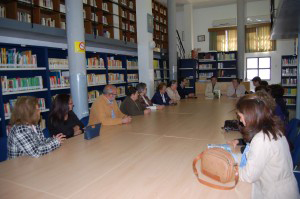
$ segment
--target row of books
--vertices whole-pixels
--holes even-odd
[[[53,10],[53,1],[51,0],[39,0],[39,6],[49,9]]]
[[[127,69],[137,69],[138,67],[138,62],[136,61],[131,61],[127,60]]]
[[[91,20],[97,22],[98,22],[98,17],[96,13],[91,13]]]
[[[199,69],[213,69],[213,64],[199,64]]]
[[[103,58],[95,57],[90,57],[92,58],[88,58],[87,61],[87,67],[90,68],[105,68],[104,62]]]
[[[5,7],[0,5],[0,16],[1,18],[5,18],[6,16],[6,8]]]
[[[161,71],[160,70],[156,70],[155,72],[154,70],[154,79],[161,79],[162,78],[161,73]]]
[[[120,60],[114,60],[114,57],[108,57],[108,69],[122,69],[122,61]]]
[[[282,84],[287,85],[296,85],[297,83],[297,78],[284,78],[286,79],[282,79]]]
[[[237,75],[229,73],[227,72],[226,74],[225,70],[219,70],[218,73],[218,77],[226,77],[235,78],[236,76]]]
[[[122,30],[126,30],[126,32],[129,28],[129,24],[124,22],[122,22]]]
[[[287,69],[282,69],[282,75],[285,76],[296,76],[297,74],[297,68],[285,68]]]
[[[205,78],[205,79],[209,78],[215,74],[213,72],[209,72],[207,73],[199,73],[199,78]]]
[[[215,56],[213,54],[209,53],[204,53],[206,54],[200,54],[199,57],[199,61],[203,60],[207,60],[214,61],[215,60]]]
[[[217,59],[220,60],[235,60],[236,59],[235,54],[236,53],[217,53]]]
[[[284,94],[287,95],[297,95],[297,89],[295,88],[284,88]]]
[[[1,48],[0,61],[1,66],[0,67],[5,67],[14,68],[18,67],[19,68],[23,68],[28,67],[24,65],[32,65],[29,67],[38,67],[36,66],[37,62],[37,58],[36,55],[32,55],[32,51],[28,50],[27,51],[17,52],[16,48],[11,49]],[[5,65],[5,64],[9,64],[10,65]]]
[[[296,103],[296,99],[294,98],[287,98],[285,99],[287,103],[287,105],[295,105]]]
[[[51,58],[50,58],[48,59],[49,67],[50,69],[61,68],[68,68],[68,59]]]
[[[41,76],[30,77],[26,78],[18,78],[20,77],[14,78],[7,78],[7,76],[1,76],[1,82],[3,93],[12,92],[22,91],[31,90],[42,89],[43,87],[43,81]]]
[[[123,18],[127,18],[127,11],[121,9],[121,15]]]
[[[97,99],[96,98],[100,96],[100,92],[97,90],[91,90],[93,91],[89,91],[88,94],[88,100],[89,102],[93,102]]]
[[[129,13],[129,18],[131,21],[135,21],[135,15],[131,13]]]
[[[236,68],[236,65],[232,65],[230,66],[224,67],[224,63],[218,63],[218,69],[222,69],[231,68]]]
[[[164,18],[157,16],[159,15],[156,15],[155,20],[160,22],[161,23],[165,24],[166,26],[167,22],[166,19],[162,19]]]
[[[117,89],[117,96],[124,96],[125,94],[125,86],[118,86]]]
[[[70,82],[69,73],[68,71],[54,71],[50,72],[50,84],[51,88],[55,88],[68,87],[70,86]]]
[[[155,69],[159,69],[159,60],[153,60],[153,68]]]
[[[102,16],[102,23],[106,25],[108,25],[108,21],[106,16]]]
[[[95,85],[106,84],[106,75],[104,74],[95,74],[91,73],[93,74],[87,74],[87,82],[89,86]]]
[[[24,11],[18,11],[17,14],[17,20],[22,22],[31,23],[31,14]]]
[[[289,58],[286,58],[282,59],[282,65],[285,66],[296,66],[298,63],[297,57],[293,57]]]
[[[51,27],[55,27],[55,20],[51,18],[41,18],[41,25]]]
[[[158,6],[156,3],[155,5],[153,1],[152,6],[152,8],[156,11],[161,13],[159,14],[162,14],[166,16],[166,9],[162,8],[161,7],[159,11]]]
[[[118,83],[126,81],[124,79],[124,74],[116,73],[108,73],[109,82],[112,83]]]
[[[13,110],[15,104],[17,100],[18,99],[10,99],[8,103],[4,103],[4,107],[5,117],[10,117]],[[38,98],[38,105],[40,110],[45,110],[46,108],[45,99],[43,98]]]
[[[127,74],[127,78],[128,82],[133,81],[138,81],[138,74]]]

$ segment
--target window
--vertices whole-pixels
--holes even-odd
[[[246,53],[255,52],[259,52],[276,51],[276,41],[270,40],[271,31],[270,30],[270,24],[260,24],[248,25],[245,30],[246,34],[245,49]],[[225,27],[223,28],[212,28],[208,30],[210,34],[209,37],[209,49],[219,51],[237,51],[237,32],[236,27]]]
[[[258,76],[263,80],[270,80],[271,78],[271,58],[269,57],[252,57],[250,58],[246,58],[247,71],[246,76],[248,81],[252,80],[253,77]]]

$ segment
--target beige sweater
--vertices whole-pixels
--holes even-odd
[[[181,98],[177,90],[173,91],[175,90],[172,90],[169,86],[166,90],[167,93],[170,98],[173,102],[177,102],[178,103],[179,102]]]
[[[299,199],[299,195],[297,183],[295,177],[293,173],[293,165],[291,157],[288,143],[285,137],[281,137],[276,142],[274,139],[270,139],[261,132],[254,136],[251,142],[249,150],[247,154],[247,161],[246,166],[239,169],[240,180],[250,183],[253,183],[252,194],[252,199]]]

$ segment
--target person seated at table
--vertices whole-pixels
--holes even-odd
[[[138,94],[137,89],[133,87],[129,87],[128,89],[127,96],[122,103],[120,109],[121,110],[123,114],[131,116],[144,115],[148,114],[152,111],[149,109],[143,109],[143,108],[139,102],[138,99]]]
[[[102,125],[114,125],[130,123],[132,119],[131,117],[123,114],[120,110],[115,98],[117,95],[117,90],[115,86],[113,85],[106,85],[103,91],[103,95],[99,96],[92,105],[90,113],[89,124],[90,125],[94,125],[98,123],[102,123]]]
[[[249,96],[242,97],[236,104],[237,113],[244,126],[241,130],[244,140],[248,143],[243,153],[239,167],[239,175],[240,181],[253,184],[252,193],[252,199],[263,198],[280,198],[299,199],[299,192],[296,179],[293,173],[293,164],[287,140],[284,134],[284,126],[282,121],[274,115],[271,108],[265,100],[256,97],[254,93],[253,99],[249,99]]]
[[[255,92],[262,91],[269,92],[269,91],[268,87],[261,85],[256,87],[255,88]]]
[[[213,76],[210,78],[211,82],[212,83],[209,83],[206,85],[205,96],[210,98],[214,97],[214,91],[218,90],[222,91],[221,90],[219,83],[217,81],[217,77],[215,76]]]
[[[227,96],[230,97],[235,97],[233,98],[244,96],[246,91],[245,86],[241,84],[240,83],[240,79],[236,78],[232,79],[232,84],[228,86],[227,92]]]
[[[193,93],[188,93],[187,89],[185,88],[187,83],[187,82],[186,78],[180,78],[178,82],[179,82],[179,84],[177,88],[178,94],[180,95],[181,99],[190,98],[195,98],[195,94]]]
[[[154,95],[151,100],[152,102],[153,103],[159,105],[166,105],[175,104],[170,98],[166,92],[166,84],[162,82],[162,83],[159,84],[157,88],[157,92]]]
[[[164,105],[162,105],[154,106],[153,104],[146,94],[147,92],[147,85],[145,83],[141,82],[136,85],[136,88],[138,92],[138,101],[143,109],[144,111],[147,107],[151,107],[151,109],[157,109],[159,110],[164,108]]]
[[[255,87],[257,87],[261,85],[261,78],[259,76],[255,76],[252,80],[254,88]]]
[[[51,135],[56,135],[60,133],[63,133],[67,139],[80,134],[84,132],[83,131],[84,126],[82,122],[81,122],[73,111],[73,102],[71,96],[67,94],[60,94],[55,97],[55,98],[52,103],[51,109],[49,115],[48,124],[48,128]]]
[[[262,86],[268,87],[269,85],[267,81],[263,80],[260,82],[261,87]]]
[[[170,98],[173,102],[177,103],[179,102],[181,98],[179,94],[178,95],[177,86],[178,88],[177,81],[175,80],[171,80],[168,85],[168,88],[166,90],[167,93]]]
[[[276,103],[275,114],[279,116],[282,120],[286,122],[288,120],[289,114],[286,104],[286,102],[284,98],[283,97],[284,93],[284,89],[281,85],[277,84],[273,84],[268,87],[269,88],[269,92],[274,99]]]
[[[20,156],[24,156],[39,157],[48,153],[56,149],[62,144],[65,137],[62,133],[56,135],[50,138],[45,138],[43,133],[38,124],[40,119],[40,110],[38,106],[38,101],[35,97],[29,96],[20,96],[17,100],[14,106],[10,121],[12,127],[8,135],[8,160]]]

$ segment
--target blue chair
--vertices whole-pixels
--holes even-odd
[[[49,138],[50,137],[50,133],[48,129],[49,128],[45,128],[44,130],[43,128],[43,133],[45,137],[45,138]]]
[[[80,120],[84,125],[85,128],[88,124],[89,120],[89,116],[88,116],[86,117],[85,117]]]
[[[300,120],[295,118],[291,120],[287,126],[286,131],[286,137],[289,142],[293,145],[295,145],[295,143],[297,136],[298,132],[298,128],[300,125]]]
[[[5,161],[7,158],[7,152],[8,154],[7,145],[7,137],[0,137],[0,162],[3,161]]]

